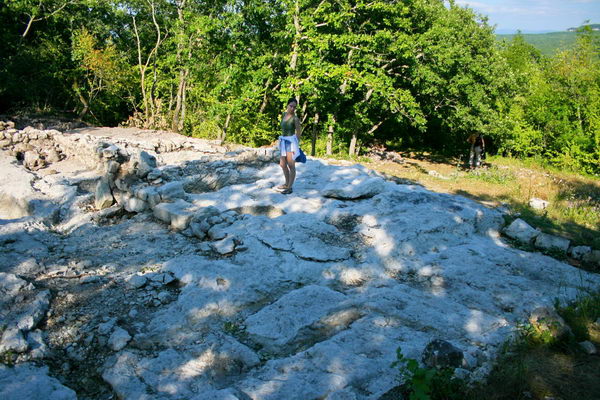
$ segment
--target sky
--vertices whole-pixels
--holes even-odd
[[[591,23],[600,23],[600,0],[456,0],[456,4],[463,6],[468,6],[480,14],[488,16],[489,25],[496,25],[496,33],[514,33],[518,30],[528,33],[564,31],[569,28],[581,26],[587,20]]]

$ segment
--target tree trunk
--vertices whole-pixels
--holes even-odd
[[[353,132],[350,144],[349,153],[350,156],[352,156],[356,155],[357,133],[356,135],[356,132]]]
[[[327,139],[326,150],[326,154],[328,155],[332,155],[333,137],[334,130],[335,118],[336,117],[332,116],[331,121],[329,125]]]
[[[141,41],[135,17],[133,14],[132,18],[137,47],[138,57],[138,66],[140,70],[140,83],[144,108],[144,128],[147,128],[154,124],[154,118],[156,105],[152,93],[154,85],[149,95],[146,85],[146,72],[149,64],[159,47],[162,41],[162,37],[159,24],[156,19],[154,1],[149,1],[152,11],[152,17],[153,23],[157,32],[157,38],[155,46],[150,52],[144,64],[142,61],[142,56]],[[154,86],[156,83],[156,67],[155,70]],[[154,56],[154,62],[156,62],[156,58]],[[152,117],[150,116],[150,112],[152,112]]]
[[[299,44],[298,42],[300,37],[301,31],[300,21],[299,16],[300,13],[299,0],[295,0],[295,6],[294,11],[293,20],[295,31],[294,39],[292,46],[292,53],[290,63],[290,67],[291,74],[294,78],[297,65],[298,54]],[[292,85],[290,88],[295,95],[298,89],[294,80],[292,80]]]
[[[181,111],[182,105],[182,98],[184,82],[184,71],[182,68],[180,71],[178,88],[176,98],[176,103],[173,115],[172,123],[171,128],[173,132],[179,132],[179,115]]]
[[[231,111],[229,111],[227,115],[222,133],[219,139],[224,142],[227,134],[227,132],[230,122],[231,118]]]
[[[269,77],[266,82],[264,88],[264,93],[261,105],[259,109],[259,115],[263,113],[266,108],[268,100],[268,88],[270,84],[271,80],[271,77]],[[269,70],[271,67],[271,65],[269,65]]]
[[[311,156],[315,156],[316,152],[317,129],[317,128],[319,120],[319,113],[316,113],[314,118],[314,122],[312,131],[311,148]]]
[[[187,79],[186,79],[184,83],[184,85],[182,97],[182,106],[181,117],[179,123],[178,130],[179,132],[183,130],[186,114],[187,108],[186,104],[187,92]],[[188,72],[189,74],[189,69]],[[187,74],[186,77],[187,78]]]

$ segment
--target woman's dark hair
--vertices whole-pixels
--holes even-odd
[[[298,101],[294,98],[290,98],[287,103],[287,105],[291,104],[293,102],[297,104],[298,104]]]

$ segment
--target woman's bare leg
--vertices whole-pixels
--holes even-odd
[[[290,182],[290,170],[289,170],[287,161],[285,156],[281,156],[280,158],[280,162],[279,164],[283,171],[284,176],[285,180],[285,187],[290,187],[289,180]]]
[[[286,155],[287,160],[287,165],[289,169],[289,179],[286,179],[286,181],[287,187],[291,189],[294,183],[296,175],[295,162],[294,153],[290,152],[289,151]]]

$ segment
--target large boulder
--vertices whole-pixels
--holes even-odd
[[[322,196],[344,200],[350,200],[368,198],[375,196],[383,191],[385,182],[382,178],[364,175],[347,179],[338,180],[331,183],[324,187],[322,191]]]

